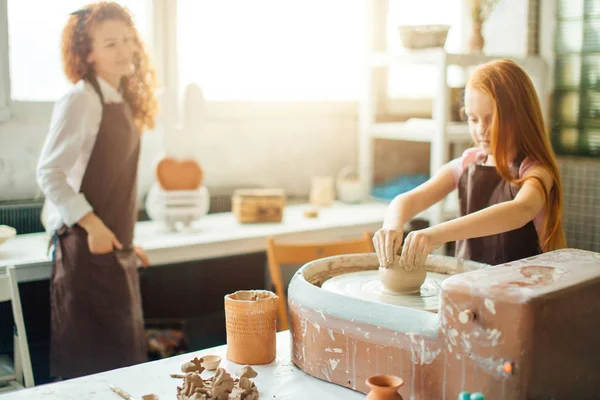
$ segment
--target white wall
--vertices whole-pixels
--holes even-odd
[[[497,5],[489,20],[484,25],[483,30],[483,34],[485,38],[485,51],[491,54],[508,55],[525,55],[527,51],[527,42],[528,0],[502,0]]]
[[[283,187],[291,194],[302,195],[308,192],[310,177],[314,175],[333,175],[344,166],[356,163],[357,104],[347,103],[337,104],[269,105],[262,106],[210,104],[206,110],[206,118],[203,123],[193,122],[187,136],[190,140],[178,141],[172,133],[166,140],[167,146],[176,153],[193,152],[205,169],[206,182],[209,187],[222,186],[250,185]],[[32,198],[39,194],[35,179],[35,167],[48,125],[49,110],[46,106],[34,115],[35,122],[29,116],[17,115],[17,120],[0,123],[0,200]],[[523,52],[526,41],[527,0],[505,0],[505,4],[486,26],[486,53]],[[148,133],[144,135],[140,177],[142,189],[146,189],[152,180],[152,164],[162,149],[164,139],[160,133]],[[413,156],[415,147],[409,146],[389,147],[389,152],[404,151]],[[418,146],[421,155],[428,151]],[[404,157],[394,157],[404,161]]]

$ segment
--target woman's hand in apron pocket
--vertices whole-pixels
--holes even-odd
[[[429,254],[436,249],[440,247],[443,243],[437,236],[433,228],[428,228],[421,230],[413,231],[408,234],[405,240],[400,258],[400,263],[406,270],[411,271],[420,268],[425,262]]]
[[[104,254],[109,253],[116,249],[121,250],[123,247],[116,237],[114,233],[103,223],[101,219],[92,212],[83,217],[79,222],[80,226],[87,231],[88,236],[87,238],[89,249],[92,254]]]
[[[143,268],[147,268],[149,265],[149,259],[146,252],[139,246],[134,246],[134,250],[137,258],[140,261]]]

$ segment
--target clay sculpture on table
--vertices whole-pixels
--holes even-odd
[[[229,400],[229,394],[232,393],[234,386],[234,382],[230,374],[226,372],[224,368],[218,368],[212,382],[212,395],[211,399],[216,400]]]
[[[177,400],[206,400],[209,393],[205,386],[204,382],[198,373],[190,372],[185,375],[184,382],[182,387],[177,387]]]
[[[184,381],[182,386],[177,388],[177,400],[258,400],[259,396],[257,386],[250,380],[258,375],[255,370],[249,366],[245,366],[235,373],[239,376],[239,379],[233,379],[229,373],[223,368],[218,368],[214,376],[208,379],[202,379],[200,375],[205,369],[201,367],[202,359],[194,358],[193,360],[182,365],[182,370],[190,370],[185,375],[179,374],[169,374],[174,378],[182,378]]]
[[[240,377],[238,385],[242,391],[239,398],[241,400],[258,400],[258,390],[254,383],[250,379],[255,377],[259,374],[249,366],[245,366],[236,373]]]
[[[192,360],[183,364],[181,367],[182,372],[187,373],[192,372],[196,372],[200,375],[204,370],[205,368],[201,365],[204,361],[202,358],[198,359],[197,357]]]

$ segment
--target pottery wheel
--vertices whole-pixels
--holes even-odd
[[[379,274],[377,270],[370,270],[343,274],[330,278],[322,284],[322,289],[339,294],[370,301],[384,303],[401,306],[430,311],[437,311],[439,304],[439,288],[436,283],[440,283],[449,276],[448,275],[428,272],[426,279],[421,288],[419,293],[409,294],[399,294],[387,291],[383,286],[379,278]]]

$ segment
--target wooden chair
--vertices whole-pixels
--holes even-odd
[[[328,242],[312,243],[277,243],[273,237],[267,238],[267,252],[269,271],[278,298],[278,308],[279,330],[287,330],[289,326],[286,295],[281,272],[281,265],[301,265],[314,260],[331,256],[356,253],[370,253],[374,251],[371,233],[365,232],[361,238]]]
[[[30,356],[20,298],[19,290],[15,272],[15,268],[11,266],[7,268],[7,275],[0,275],[0,302],[10,301],[12,306],[13,316],[16,329],[14,331],[14,364],[6,356],[6,359],[0,358],[0,382],[7,383],[0,391],[19,389],[26,387],[34,387],[34,381]]]

